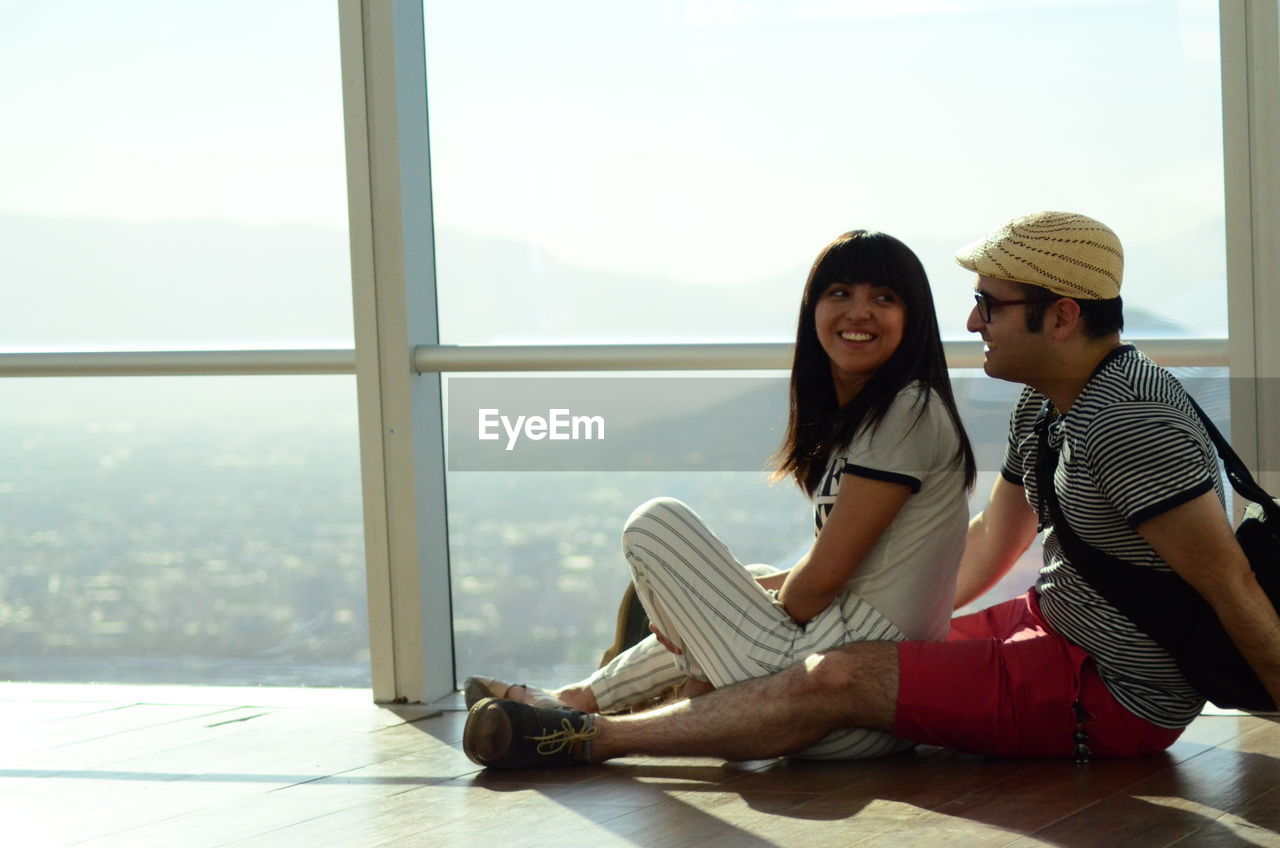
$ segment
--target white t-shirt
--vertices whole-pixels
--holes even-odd
[[[865,599],[898,627],[909,640],[942,641],[948,634],[956,587],[956,577],[964,547],[969,515],[963,465],[959,457],[959,436],[945,406],[922,384],[914,383],[901,390],[877,426],[860,430],[846,450],[833,454],[814,499],[816,522],[819,532],[834,505],[842,477],[849,474],[907,484],[913,492],[848,582],[845,590]]]

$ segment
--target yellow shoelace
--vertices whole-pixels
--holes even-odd
[[[589,726],[589,721],[584,718],[582,729],[575,729],[568,718],[561,718],[561,729],[554,731],[548,730],[539,736],[530,736],[524,738],[537,742],[536,750],[539,755],[550,756],[565,750],[577,742],[585,742],[593,740],[599,735],[599,729]]]

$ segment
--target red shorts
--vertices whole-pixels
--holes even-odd
[[[899,687],[894,733],[910,739],[964,751],[1008,757],[1074,757],[1077,714],[1073,706],[1077,701],[1088,716],[1083,728],[1093,757],[1127,757],[1160,753],[1176,740],[1183,730],[1162,728],[1136,716],[1119,704],[1105,687],[1087,653],[1052,630],[1040,615],[1037,594],[1033,589],[1024,596],[953,620],[948,640],[940,643],[907,641],[898,643]]]

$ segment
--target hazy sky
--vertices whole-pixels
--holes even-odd
[[[711,2],[583,3],[431,3],[427,13],[436,197],[441,216],[465,229],[522,235],[588,267],[624,261],[632,270],[660,270],[698,282],[733,282],[809,258],[828,237],[853,226],[875,226],[904,236],[972,237],[1015,214],[1051,207],[1087,211],[1136,241],[1205,221],[1221,211],[1221,139],[1216,3],[944,2]]]
[[[298,0],[196,2],[63,0],[35,3],[0,0],[5,25],[0,31],[0,89],[9,114],[24,116],[0,133],[0,158],[5,170],[0,210],[46,216],[131,220],[209,219],[259,223],[305,222],[345,229],[346,205],[336,1]]]
[[[963,298],[964,273],[950,264],[949,251],[1014,215],[1051,207],[1086,212],[1111,224],[1136,254],[1159,257],[1194,234],[1195,284],[1221,287],[1222,164],[1216,3],[1011,0],[656,0],[645,2],[430,1],[425,10],[437,228],[524,242],[573,267],[743,290],[801,276],[822,243],[852,226],[882,228],[919,247],[937,288]],[[0,38],[0,82],[9,114],[23,116],[0,133],[1,214],[114,221],[215,221],[259,226],[300,223],[344,232],[346,211],[337,15],[333,0],[194,2],[59,0],[36,4],[7,1]],[[1160,304],[1165,268],[1131,266],[1128,297]],[[519,279],[537,269],[511,266],[505,276]],[[442,267],[448,267],[450,243],[441,239]]]

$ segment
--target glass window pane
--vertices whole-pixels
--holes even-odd
[[[0,313],[0,350],[351,347],[352,339],[337,18],[335,5],[292,0],[262,4],[238,0],[214,4],[142,2],[109,5],[85,0],[57,0],[9,7],[0,36],[0,99],[16,117],[0,135],[0,266],[7,306]]]
[[[812,531],[812,517],[799,491],[787,485],[770,486],[760,472],[630,472],[612,473],[533,471],[516,473],[455,471],[449,474],[449,515],[456,665],[460,677],[478,673],[531,682],[562,683],[577,680],[596,667],[613,640],[618,604],[629,579],[619,540],[624,521],[636,506],[659,494],[677,497],[693,506],[730,547],[751,562],[793,563]]]
[[[808,263],[832,236],[857,226],[887,230],[917,249],[932,277],[945,335],[964,338],[973,280],[950,260],[955,249],[1015,215],[1051,208],[1082,212],[1106,221],[1119,233],[1128,253],[1125,293],[1129,336],[1224,336],[1226,314],[1217,4],[1209,0],[1001,0],[949,3],[691,2],[617,3],[430,0],[425,7],[442,340],[456,343],[786,340]]]
[[[239,377],[211,378],[9,379],[0,382],[0,680],[253,685],[369,686],[368,635],[354,379],[350,377]]]
[[[751,464],[762,468],[785,423],[786,406],[777,402],[776,388],[786,389],[784,376],[755,377],[762,390],[738,394],[739,375],[653,378],[615,375],[609,378],[637,401],[631,412],[613,403],[573,412],[604,411],[606,443],[617,437],[614,449],[588,454],[588,442],[561,441],[552,454],[549,441],[517,441],[508,452],[505,433],[494,452],[479,454],[459,449],[455,442],[478,442],[476,395],[466,386],[479,377],[450,378],[448,502],[456,660],[459,677],[480,674],[544,685],[577,681],[594,669],[613,639],[618,603],[630,577],[620,547],[621,529],[633,509],[654,496],[678,497],[696,510],[742,562],[789,568],[806,552],[815,534],[811,506],[791,482],[770,483],[760,470],[698,470],[698,458],[715,454],[709,447],[724,439],[767,446]],[[950,374],[958,405],[976,454],[979,476],[970,500],[970,516],[983,509],[1004,461],[1010,411],[1022,387],[987,377],[978,369],[964,369]],[[524,375],[519,379],[485,378],[506,392],[489,396],[499,409],[512,398],[511,415],[559,407],[575,398],[569,380],[595,385],[591,377]],[[1224,432],[1229,432],[1229,389],[1226,368],[1178,368],[1173,371]],[[646,409],[660,410],[659,423],[646,425],[657,437],[659,456],[684,458],[689,470],[639,471],[629,450],[628,417]],[[1035,583],[1043,552],[1038,539],[999,583],[964,613],[1022,594]],[[685,379],[698,391],[680,392],[664,382]],[[576,470],[555,472],[557,461]],[[731,454],[730,463],[742,463],[741,454]],[[735,395],[727,407],[722,394]]]
[[[675,497],[690,505],[741,561],[789,568],[806,552],[815,535],[811,503],[791,481],[770,482],[767,467],[786,424],[787,376],[776,372],[764,374],[493,375],[448,377],[448,499],[456,661],[460,678],[476,673],[546,683],[578,680],[594,668],[614,638],[618,605],[630,576],[619,545],[622,527],[635,507],[656,496]],[[527,426],[514,440],[507,431],[520,414],[529,417],[565,408],[567,417],[597,415],[605,421],[596,438],[563,439],[530,439]],[[501,439],[481,442],[478,421],[484,415],[506,418]],[[975,420],[996,422],[997,430],[990,440],[1003,440],[1009,401],[1001,397],[986,404],[1003,406],[1000,414],[975,415]],[[981,455],[989,466],[1003,453],[986,449]],[[728,441],[747,450],[721,448]]]

